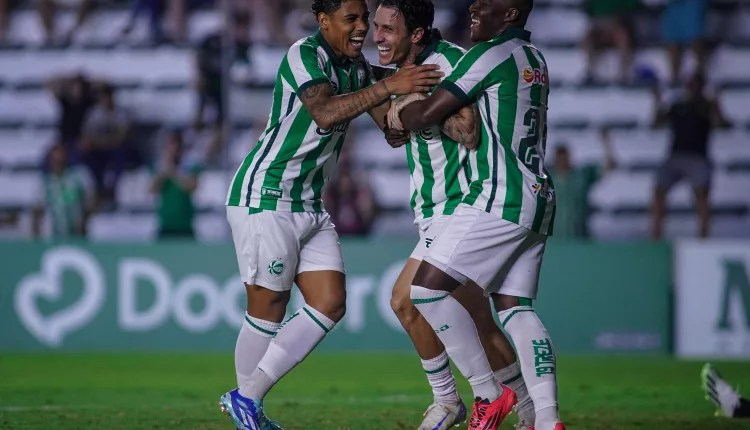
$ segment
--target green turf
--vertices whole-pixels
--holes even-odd
[[[0,429],[112,430],[121,429],[232,429],[231,423],[218,411],[217,400],[221,394],[235,387],[232,356],[190,355],[0,355]],[[692,429],[750,429],[750,422],[714,418],[712,405],[703,398],[699,378],[701,363],[655,358],[594,358],[560,357],[558,365],[562,414],[569,428],[575,430],[640,429],[679,430]],[[424,409],[432,400],[426,380],[414,355],[343,355],[313,354],[305,363],[297,368],[272,391],[267,399],[267,411],[290,430],[346,429],[366,430],[416,429]],[[750,387],[750,363],[719,363],[717,367],[730,382]],[[502,428],[510,430],[516,418],[512,415]],[[468,385],[461,383],[461,393],[469,399]]]

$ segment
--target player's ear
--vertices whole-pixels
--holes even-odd
[[[412,43],[416,44],[417,43],[422,40],[425,34],[425,30],[422,28],[418,28],[413,31],[411,39]]]
[[[322,12],[318,14],[317,18],[319,26],[322,30],[328,30],[328,29],[330,25],[330,18],[327,13]]]
[[[513,22],[519,19],[520,13],[519,9],[515,8],[510,8],[507,12],[504,21],[507,22]]]

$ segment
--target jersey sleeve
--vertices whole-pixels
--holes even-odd
[[[453,69],[452,73],[445,78],[439,87],[444,89],[455,95],[458,99],[467,104],[475,101],[481,93],[495,83],[491,78],[491,73],[499,64],[496,58],[495,58],[487,52],[492,46],[485,44],[480,44],[471,49],[461,58]]]
[[[280,70],[282,75],[295,92],[299,94],[311,86],[324,83],[331,83],[323,68],[322,60],[318,55],[316,46],[307,42],[303,42],[298,44],[293,45],[288,52],[286,59]]]

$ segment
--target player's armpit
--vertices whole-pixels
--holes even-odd
[[[298,96],[308,111],[312,118],[321,129],[329,129],[352,120],[387,100],[390,95],[384,83],[381,82],[351,94],[335,96],[332,86],[328,83],[315,84],[304,89]]]
[[[477,147],[479,143],[481,134],[481,119],[479,111],[475,103],[471,105],[463,107],[455,114],[447,118],[441,127],[441,131],[455,141],[463,145],[468,149],[473,149]]]
[[[465,103],[460,100],[452,93],[444,89],[439,87],[435,91],[432,95],[424,100],[414,102],[407,106],[401,113],[401,119],[404,129],[409,130],[419,130],[441,124],[446,117],[464,107]]]

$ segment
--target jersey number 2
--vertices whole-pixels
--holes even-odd
[[[539,116],[539,110],[535,107],[531,107],[526,113],[524,117],[524,123],[529,129],[527,137],[521,139],[519,147],[519,155],[523,163],[530,171],[536,175],[540,175],[541,170],[542,160],[538,151],[538,145],[540,141],[540,130],[541,122]],[[542,140],[546,140],[546,125],[545,123],[543,133]]]

